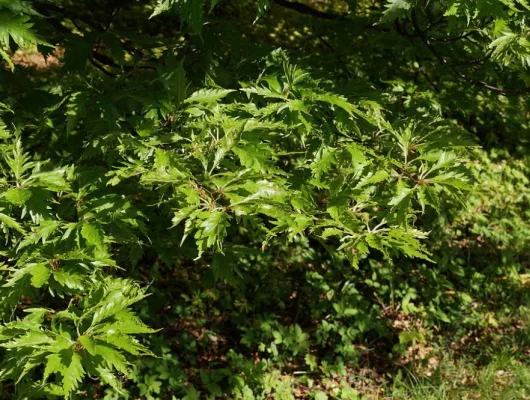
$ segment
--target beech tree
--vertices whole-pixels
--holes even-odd
[[[439,303],[440,294],[424,299],[407,272],[420,268],[426,287],[441,287],[441,279],[435,272],[444,256],[431,236],[435,225],[463,208],[478,179],[470,168],[476,146],[493,144],[523,154],[527,138],[530,80],[529,3],[525,0],[420,0],[298,2],[289,0],[144,0],[138,1],[0,0],[1,111],[0,210],[2,271],[0,340],[2,363],[0,374],[8,398],[74,398],[102,396],[109,398],[199,398],[199,391],[214,398],[270,398],[251,388],[256,366],[236,346],[248,346],[279,365],[301,359],[314,371],[318,359],[348,364],[357,358],[354,344],[392,330],[384,321],[385,305],[398,301],[405,312],[422,314],[429,324],[448,323],[452,318]],[[204,390],[181,383],[197,376],[180,370],[175,360],[196,354],[198,345],[185,338],[174,347],[171,331],[190,316],[195,329],[210,338],[206,348],[222,345],[217,357],[230,360],[232,366],[199,372]],[[166,375],[148,382],[146,369],[158,364]],[[209,306],[216,310],[220,328],[206,322]],[[423,340],[421,333],[407,330],[400,341]],[[304,298],[293,311],[287,300]]]

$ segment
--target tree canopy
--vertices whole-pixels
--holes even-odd
[[[529,1],[523,0],[346,0],[342,1],[240,0],[91,0],[0,0],[0,147],[0,206],[2,285],[0,289],[2,367],[0,373],[5,398],[208,398],[290,398],[277,373],[298,367],[331,375],[360,361],[362,342],[390,347],[425,341],[423,328],[395,325],[397,313],[422,321],[422,326],[442,328],[460,319],[474,297],[501,268],[524,268],[520,255],[528,255],[528,143],[530,83]],[[353,389],[343,388],[343,398],[355,398]],[[464,267],[471,253],[477,260]]]

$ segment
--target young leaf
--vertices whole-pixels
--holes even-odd
[[[85,222],[81,230],[81,234],[89,244],[94,246],[100,249],[104,249],[104,233],[100,225],[96,222],[90,221],[92,222]]]
[[[5,198],[11,203],[15,205],[20,206],[26,203],[27,200],[29,200],[32,194],[30,190],[21,188],[12,188],[5,192]]]

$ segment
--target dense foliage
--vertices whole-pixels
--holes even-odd
[[[381,373],[416,358],[428,360],[428,346],[436,332],[448,332],[456,343],[470,331],[497,325],[490,302],[527,296],[516,290],[530,261],[530,204],[528,144],[530,78],[529,5],[525,0],[417,0],[297,2],[288,0],[176,0],[140,1],[0,0],[0,138],[1,314],[0,341],[2,396],[6,398],[119,398],[354,399],[362,395],[348,378],[358,366],[374,366]]]

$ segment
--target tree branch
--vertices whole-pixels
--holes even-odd
[[[39,3],[38,1],[34,1],[33,4],[34,8],[39,12],[49,15],[49,10],[54,12],[59,13],[69,18],[78,20],[84,23],[97,31],[104,32],[104,27],[87,18],[82,15],[75,12],[71,10],[67,10],[63,8],[49,3],[43,4]]]
[[[417,62],[419,66],[417,70],[417,73],[422,75],[426,80],[433,88],[438,94],[440,91],[437,85],[436,84],[430,77],[425,70],[421,64],[421,59],[420,61],[419,57],[416,57]]]
[[[459,36],[453,36],[437,38],[433,37],[429,39],[433,41],[438,41],[446,43],[453,43],[462,40],[475,34],[479,34],[479,32],[477,31],[471,31],[467,33]]]
[[[523,94],[530,93],[530,88],[526,88],[521,90],[512,90],[494,86],[484,81],[474,79],[459,71],[442,56],[432,44],[429,37],[426,36],[424,31],[422,31],[418,24],[414,11],[412,14],[412,24],[414,28],[414,34],[412,35],[405,31],[398,29],[398,32],[407,36],[416,36],[420,38],[424,44],[440,63],[448,68],[451,73],[457,77],[467,82],[484,88],[504,96],[515,96]],[[399,28],[399,25],[395,26]]]
[[[42,14],[46,16],[46,21],[51,25],[59,32],[63,35],[73,35],[72,31],[61,23],[60,20],[50,14],[50,10],[61,14],[66,18],[70,19],[79,31],[83,32],[83,29],[77,23],[78,20],[84,23],[99,32],[106,32],[110,27],[112,20],[120,9],[115,9],[107,23],[106,27],[104,28],[84,17],[81,17],[77,14],[56,6],[51,5],[49,7],[34,1],[35,8]],[[153,66],[149,65],[122,65],[118,64],[110,57],[104,54],[98,52],[100,40],[88,58],[91,64],[108,76],[115,77],[120,75],[104,67],[116,68],[122,71],[129,71],[144,69],[157,69]],[[134,48],[134,46],[129,45],[124,41],[120,41],[124,49],[132,54],[136,52],[143,54],[139,49]]]
[[[318,18],[330,20],[338,20],[342,19],[346,17],[346,15],[337,14],[337,13],[324,12],[311,7],[305,4],[294,1],[280,0],[272,0],[273,3],[285,8],[291,9],[300,13],[310,15]]]
[[[93,59],[95,58],[90,57],[88,58],[91,64],[99,70],[103,72],[107,76],[115,78],[119,76],[119,75],[109,71],[100,64]]]

